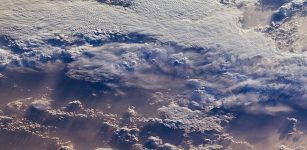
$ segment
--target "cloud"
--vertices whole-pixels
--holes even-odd
[[[87,50],[83,55],[68,65],[68,70],[67,75],[72,78],[94,82],[116,83],[126,85],[148,88],[162,87],[163,82],[169,81],[170,82],[176,83],[176,78],[181,78],[189,74],[189,61],[187,57],[183,56],[183,53],[179,52],[175,52],[174,48],[166,46],[151,44],[108,44],[101,47],[93,48],[91,50]]]
[[[15,56],[13,54],[12,55],[10,51],[6,51],[6,50],[0,48],[0,68],[4,68],[13,61]]]
[[[124,7],[128,7],[132,5],[133,4],[133,0],[97,0],[98,2],[114,5],[118,5]]]
[[[58,68],[74,82],[81,81],[81,86],[100,85],[95,88],[109,87],[121,92],[123,96],[132,89],[140,91],[157,91],[161,92],[156,103],[162,102],[164,97],[168,97],[172,103],[159,109],[160,118],[138,120],[128,121],[130,123],[139,123],[145,126],[136,129],[129,127],[118,127],[114,121],[119,118],[113,116],[109,116],[95,110],[89,109],[79,101],[73,101],[59,109],[52,108],[49,102],[45,100],[33,102],[26,100],[22,100],[9,103],[5,111],[12,116],[22,116],[36,124],[62,128],[81,128],[70,124],[83,122],[84,128],[96,125],[102,128],[98,135],[106,137],[113,137],[118,146],[125,145],[140,147],[139,139],[145,141],[149,139],[141,139],[138,134],[142,133],[148,136],[159,136],[165,143],[162,147],[172,148],[172,144],[182,146],[186,137],[190,139],[192,143],[191,147],[202,148],[224,148],[219,142],[234,142],[225,134],[223,125],[233,118],[230,114],[219,115],[217,109],[221,110],[228,109],[247,112],[253,114],[265,114],[274,115],[291,112],[296,107],[307,108],[307,88],[307,62],[305,53],[291,53],[283,50],[276,44],[280,41],[287,45],[287,38],[298,33],[291,30],[279,30],[288,20],[299,16],[292,17],[306,4],[302,1],[259,1],[260,5],[267,5],[267,7],[277,9],[271,18],[273,23],[281,24],[279,28],[271,26],[263,30],[243,29],[239,20],[243,13],[238,7],[256,2],[251,0],[229,1],[215,1],[193,0],[189,1],[171,0],[104,0],[90,1],[10,0],[4,0],[0,8],[0,68],[20,67],[31,68],[39,71],[54,70],[58,67],[46,67],[61,61],[62,66]],[[68,94],[90,93],[94,97],[98,96],[89,88],[80,88],[88,91],[73,91]],[[164,130],[179,136],[173,139],[172,135],[165,135]],[[154,131],[157,135],[150,135],[145,131]],[[77,130],[71,135],[82,135]],[[100,122],[106,122],[105,126],[99,126]],[[160,143],[157,139],[150,141]],[[119,91],[126,88],[130,90]],[[11,119],[3,117],[6,121]]]
[[[59,56],[69,53],[69,49],[77,46],[89,44],[94,45],[99,45],[112,38],[117,35],[125,35],[132,33],[139,33],[145,35],[152,35],[159,41],[164,43],[169,42],[174,42],[186,47],[212,47],[218,45],[234,53],[242,53],[242,57],[248,57],[252,55],[264,55],[268,56],[274,54],[276,49],[273,40],[265,37],[263,33],[252,31],[245,31],[240,28],[237,18],[241,16],[242,12],[235,8],[231,7],[226,7],[221,4],[214,1],[205,2],[200,0],[194,0],[190,2],[171,0],[166,2],[164,1],[134,0],[132,9],[127,9],[119,7],[113,7],[109,5],[98,5],[94,2],[84,1],[51,1],[47,0],[39,1],[16,1],[12,2],[6,0],[3,2],[0,19],[5,21],[1,22],[1,32],[5,37],[9,37],[14,46],[7,50],[13,51],[26,56],[22,59],[28,59],[30,57],[37,61],[43,61],[57,59],[64,59]],[[121,0],[103,1],[103,2],[117,5],[130,4],[132,1]],[[13,9],[16,5],[21,6],[23,11]],[[125,36],[117,39],[125,38]]]
[[[296,56],[282,57],[277,56],[273,59],[261,56],[257,56],[246,58],[241,58],[220,48],[215,48],[203,49],[178,47],[175,44],[169,45],[162,43],[113,43],[89,49],[74,61],[68,64],[68,70],[67,74],[70,78],[97,83],[117,85],[117,87],[124,86],[130,87],[131,86],[149,89],[168,89],[166,88],[180,89],[186,92],[191,99],[207,105],[230,107],[237,106],[246,106],[271,101],[277,101],[288,104],[291,103],[298,106],[305,107],[306,89],[305,84],[307,81],[305,73],[307,69],[306,61],[304,56],[300,57]],[[162,83],[171,82],[172,84],[166,85]]]
[[[284,22],[286,21],[284,20],[291,18],[295,13],[303,11],[306,4],[303,3],[307,3],[303,0],[292,0],[294,1],[290,1],[286,2],[276,10],[272,16],[271,21],[273,26],[278,26]]]

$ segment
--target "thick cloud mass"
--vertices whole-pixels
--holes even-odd
[[[84,52],[84,54],[68,65],[68,70],[67,75],[73,78],[95,82],[116,82],[123,85],[134,84],[139,87],[143,87],[150,86],[147,88],[158,86],[164,86],[162,82],[176,80],[176,78],[184,78],[189,75],[192,75],[190,62],[189,58],[184,55],[179,49],[177,50],[170,46],[165,46],[157,44],[108,44],[98,48],[93,48]]]
[[[155,87],[166,88],[163,82],[167,81],[178,86],[174,88],[181,88],[185,82],[192,91],[191,99],[208,104],[209,103],[228,106],[237,105],[249,105],[254,103],[270,101],[278,101],[282,103],[290,103],[305,107],[306,89],[306,68],[305,59],[300,57],[293,57],[281,59],[269,59],[262,56],[258,56],[247,58],[241,58],[224,50],[214,48],[208,49],[186,49],[169,45],[157,44],[107,44],[107,45],[87,51],[75,61],[69,64],[67,75],[73,78],[95,82],[115,83],[124,86],[134,86],[146,88],[151,88]]]
[[[0,89],[20,94],[15,97],[4,92],[0,94],[4,95],[0,120],[1,131],[13,137],[23,133],[35,137],[27,142],[42,141],[51,145],[41,145],[42,149],[102,149],[106,148],[125,149],[200,149],[246,149],[265,148],[256,144],[266,141],[266,149],[275,149],[277,143],[286,143],[280,148],[287,148],[291,137],[297,141],[303,141],[306,134],[300,131],[300,111],[304,112],[307,107],[307,92],[306,13],[307,0],[150,0],[2,0],[0,8]],[[285,124],[277,131],[272,129],[268,139],[246,138],[251,135],[238,133],[238,139],[227,132],[236,129],[236,121],[250,115],[258,115],[265,118],[269,116]],[[261,129],[262,122],[254,118],[255,125],[244,124],[251,128]],[[281,135],[278,139],[276,135],[275,131]]]

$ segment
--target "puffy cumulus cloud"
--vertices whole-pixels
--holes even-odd
[[[76,149],[73,147],[86,147],[85,149],[92,149],[94,148],[88,145],[76,144],[78,139],[79,138],[71,138],[81,136],[87,139],[85,143],[89,143],[93,140],[101,140],[101,143],[92,145],[97,147],[102,146],[109,140],[103,140],[102,139],[107,137],[111,141],[112,134],[116,129],[116,119],[116,115],[106,114],[93,109],[84,108],[81,102],[76,100],[69,102],[66,106],[55,108],[51,105],[51,101],[47,99],[29,99],[13,101],[9,103],[0,118],[1,134],[7,133],[11,138],[25,134],[29,136],[33,136],[33,141],[29,139],[29,142],[41,141],[51,143],[47,145],[43,145],[33,144],[39,146],[43,149],[56,149],[71,150]],[[35,149],[32,144],[25,144],[26,149]],[[63,139],[63,135],[70,137],[71,142]],[[86,134],[82,133],[86,127],[88,129]],[[1,140],[6,139],[1,137]],[[13,140],[12,138],[7,140]],[[9,145],[13,147],[15,145]]]
[[[246,72],[249,79],[229,88],[234,96],[238,96],[238,99],[251,99],[250,102],[254,101],[256,97],[256,102],[275,101],[290,103],[301,105],[304,103],[304,99],[306,99],[306,87],[304,86],[306,83],[306,76],[304,72],[306,72],[305,58],[302,59],[298,58],[292,58],[288,59],[279,61],[275,64],[269,65],[265,64],[264,70],[261,69],[257,70],[259,66],[258,66],[252,70],[247,69],[246,71],[250,71],[250,73]],[[251,96],[250,94],[255,95]]]
[[[162,46],[158,44],[108,44],[106,45],[88,50],[80,57],[68,65],[68,70],[67,75],[72,78],[84,80],[92,82],[113,82],[125,85],[134,85],[140,87],[148,88],[163,87],[163,82],[174,80],[174,84],[176,84],[176,78],[181,78],[193,73],[189,71],[190,66],[190,62],[189,58],[179,51],[178,52],[172,47],[166,46]]]
[[[305,80],[306,60],[305,55],[297,56],[276,49],[274,41],[263,33],[252,30],[246,30],[241,28],[237,18],[243,13],[235,7],[227,7],[215,1],[206,2],[197,0],[191,2],[177,1],[173,0],[165,2],[140,1],[134,0],[134,5],[129,9],[124,9],[120,7],[111,7],[107,5],[99,5],[95,2],[83,1],[23,1],[3,2],[3,8],[0,18],[7,21],[1,22],[1,32],[6,35],[1,39],[2,45],[6,45],[1,59],[4,65],[12,61],[12,55],[18,56],[17,65],[38,68],[45,68],[41,63],[52,62],[59,59],[69,63],[67,75],[72,78],[86,81],[110,83],[117,86],[125,85],[131,85],[148,89],[157,89],[165,87],[164,83],[169,82],[168,86],[172,88],[182,88],[187,79],[188,84],[195,84],[197,79],[202,83],[196,87],[190,87],[186,90],[192,93],[189,96],[191,100],[216,106],[248,105],[254,103],[277,99],[302,104],[306,95]],[[281,4],[280,9],[285,5],[294,6],[286,10],[299,10],[306,3],[293,1]],[[123,4],[131,1],[102,1],[113,4]],[[23,12],[11,8],[16,5],[22,6]],[[260,3],[267,5],[268,1],[261,1]],[[46,13],[41,13],[42,8]],[[56,12],[62,10],[61,14]],[[238,0],[233,3],[240,3]],[[21,26],[20,21],[24,22]]]
[[[230,143],[234,143],[230,136],[225,133],[222,124],[232,118],[226,115],[214,116],[207,116],[204,112],[198,111],[193,111],[185,107],[181,107],[175,104],[163,107],[160,111],[161,118],[146,118],[138,116],[133,108],[128,108],[128,113],[133,115],[134,121],[127,122],[123,119],[128,116],[124,113],[122,117],[110,114],[106,114],[100,111],[85,107],[80,101],[76,100],[69,102],[61,107],[50,105],[50,101],[46,99],[24,99],[9,103],[10,109],[5,109],[0,118],[1,133],[9,132],[15,135],[25,132],[43,138],[43,141],[55,141],[55,145],[50,145],[59,148],[70,150],[71,149],[93,149],[99,147],[109,147],[123,149],[138,149],[153,148],[161,150],[167,149],[172,150],[176,150],[188,148],[203,147],[211,147],[213,143],[217,147],[228,147]],[[93,140],[100,141],[95,144],[91,143]],[[72,142],[64,141],[68,137]],[[82,137],[82,141],[78,141],[79,137]],[[15,109],[19,111],[11,111]]]
[[[305,107],[306,91],[305,85],[307,80],[305,73],[307,69],[306,60],[305,56],[285,56],[281,55],[271,58],[260,56],[245,58],[230,53],[220,48],[211,48],[207,49],[197,48],[186,48],[174,45],[168,45],[164,43],[129,44],[119,43],[113,43],[89,49],[74,61],[68,64],[68,70],[67,75],[74,79],[109,84],[116,87],[125,86],[134,86],[149,89],[165,89],[170,88],[183,90],[181,91],[192,100],[202,104],[218,107],[222,106],[226,107],[241,106],[245,106],[262,103],[278,101],[282,103],[290,104]],[[164,82],[170,82],[173,84],[165,85]]]
[[[120,148],[125,148],[130,147],[135,144],[139,141],[138,136],[139,129],[135,128],[129,129],[124,127],[117,130],[113,133],[113,141],[112,143]]]
[[[12,62],[12,61],[17,60],[18,56],[15,55],[11,53],[11,52],[0,48],[0,68],[4,68]]]
[[[28,121],[29,120],[22,119],[18,117],[8,117],[5,111],[0,117],[0,125],[1,129],[0,130],[1,136],[0,141],[7,144],[3,144],[2,147],[6,149],[26,149],[24,150],[39,149],[46,150],[53,149],[74,150],[74,149],[73,145],[69,142],[65,142],[56,137],[51,136],[44,133],[48,132],[48,127],[46,127],[40,124]],[[26,141],[25,143],[21,143],[17,145],[11,142],[17,140],[15,139],[23,140],[21,141]]]
[[[306,36],[305,30],[306,31],[305,27],[306,22],[306,18],[304,17],[300,17],[303,15],[300,13],[295,13],[292,17],[291,19],[287,19],[276,28],[272,29],[272,27],[266,28],[264,32],[275,40],[278,47],[281,51],[289,52],[291,54],[301,54],[305,55],[306,44],[303,42],[303,38],[304,40]]]
[[[295,118],[287,118],[287,122],[288,121],[285,125],[285,126],[280,129],[281,134],[280,137],[282,139],[286,138],[288,139],[292,136],[296,136],[304,134],[301,130],[300,132],[298,128],[299,121]]]
[[[164,143],[163,145],[163,141],[158,137],[150,136],[146,141],[144,147],[150,149],[165,150],[180,150],[182,149],[178,148],[175,146],[168,143]]]
[[[3,111],[4,116],[0,118],[3,129],[19,129],[21,123],[23,131],[40,131],[38,135],[48,133],[46,129],[60,133],[65,129],[72,132],[66,133],[78,147],[87,148],[108,147],[114,143],[113,147],[128,147],[132,149],[141,149],[145,147],[153,147],[159,149],[220,149],[231,148],[253,149],[248,143],[236,141],[225,132],[225,124],[229,123],[233,116],[224,112],[221,108],[241,110],[255,114],[266,114],[273,115],[290,112],[296,107],[307,108],[306,98],[307,66],[306,54],[300,46],[299,54],[283,50],[297,35],[296,28],[285,27],[292,21],[301,17],[297,14],[303,11],[306,1],[276,1],[260,0],[259,4],[277,10],[269,16],[274,24],[261,30],[243,29],[239,18],[244,14],[240,8],[246,5],[251,6],[256,0],[229,0],[215,1],[193,0],[189,1],[165,0],[100,0],[94,1],[78,0],[74,1],[58,0],[3,0],[0,11],[0,48],[0,67],[19,66],[45,70],[48,63],[54,63],[60,60],[66,65],[65,72],[70,79],[86,81],[83,85],[93,83],[104,84],[115,89],[135,87],[144,90],[155,90],[161,94],[155,93],[152,105],[159,105],[160,116],[156,118],[141,118],[132,106],[121,118],[116,115],[105,114],[98,110],[89,108],[80,101],[71,101],[65,106],[54,108],[52,101],[44,100],[23,99],[9,103]],[[293,130],[298,124],[291,118],[289,125]],[[88,143],[98,139],[102,141],[91,147]],[[303,23],[297,29],[304,32]],[[83,143],[75,137],[85,137]],[[163,103],[165,97],[169,98],[167,103]],[[163,92],[167,89],[172,89],[172,92]],[[84,129],[89,129],[88,133],[84,134]],[[173,102],[169,105],[160,107],[166,105],[169,101]],[[95,93],[92,97],[100,97]]]
[[[70,124],[85,122],[92,124],[87,126],[97,129],[96,125],[101,127],[97,135],[110,137],[108,139],[118,141],[116,147],[127,145],[132,148],[143,146],[147,137],[157,136],[165,142],[181,148],[187,145],[197,149],[233,147],[251,147],[246,143],[235,142],[232,137],[226,134],[224,127],[233,117],[229,114],[214,114],[215,107],[235,108],[240,107],[255,114],[268,114],[272,115],[292,111],[292,106],[306,107],[304,98],[306,78],[305,74],[306,66],[304,57],[290,56],[281,58],[269,59],[263,57],[239,58],[220,49],[213,49],[184,48],[174,45],[166,45],[162,43],[133,44],[114,43],[99,46],[85,52],[67,66],[67,75],[75,79],[101,83],[109,83],[116,88],[122,86],[136,86],[140,88],[153,89],[151,88],[162,89],[166,88],[160,78],[172,79],[176,78],[180,82],[172,88],[181,89],[181,99],[177,99],[176,95],[170,95],[173,101],[171,105],[160,108],[160,118],[139,118],[132,106],[121,120],[114,116],[110,116],[94,110],[85,108],[81,101],[71,101],[65,107],[58,109],[50,108],[46,101],[40,101],[24,100],[15,102],[8,105],[12,109],[25,110],[23,111],[14,111],[23,113],[25,117],[35,123],[62,128],[69,128]],[[180,137],[173,141],[168,139],[173,139],[160,131],[166,131]],[[156,78],[159,82],[147,81],[151,76]],[[100,126],[99,121],[107,123]],[[163,99],[164,92],[158,97]],[[121,121],[120,126],[114,125]],[[185,143],[190,140],[193,144]],[[80,135],[77,131],[74,135]]]
[[[214,115],[210,115],[204,111],[192,110],[185,107],[180,106],[176,104],[170,104],[159,109],[161,117],[161,119],[156,118],[150,119],[142,126],[144,126],[141,130],[141,137],[145,137],[145,147],[151,149],[163,149],[163,147],[168,147],[169,144],[175,145],[177,146],[170,149],[217,149],[238,148],[253,149],[253,147],[246,142],[242,142],[234,140],[231,136],[226,133],[224,128],[229,120],[232,120],[232,114],[223,113]]]
[[[51,109],[51,100],[45,99],[46,98],[39,99],[27,98],[25,99],[21,99],[10,102],[5,106],[4,111],[7,115],[18,117],[22,116],[23,115],[29,111],[43,112],[48,110]]]
[[[176,121],[178,122],[173,124],[174,125],[179,127],[177,128],[181,128],[185,130],[189,133],[196,132],[208,132],[219,133],[223,131],[223,129],[222,124],[226,122],[232,118],[228,116],[218,116],[220,117],[214,116],[208,116],[202,112],[197,110],[194,111],[189,109],[185,107],[181,107],[175,104],[170,104],[169,106],[160,108],[160,111],[162,118],[169,119]]]
[[[254,59],[236,61],[242,63],[237,66],[233,66],[230,68],[225,68],[224,72],[217,77],[206,79],[204,80],[208,83],[201,87],[195,88],[191,98],[195,100],[214,103],[218,105],[222,104],[225,106],[241,105],[246,106],[255,103],[265,103],[269,101],[274,102],[278,101],[290,104],[302,106],[306,97],[306,77],[304,72],[306,72],[306,65],[304,65],[304,59],[300,60],[297,58],[293,58],[286,60],[279,60],[275,61],[256,58]],[[303,66],[299,64],[303,62]]]
[[[306,1],[304,0],[291,0],[293,1],[289,1],[281,6],[282,7],[279,7],[277,11],[273,14],[271,19],[273,27],[274,26],[278,26],[284,22],[285,20],[290,18],[296,13],[301,12],[305,9],[306,5]]]

